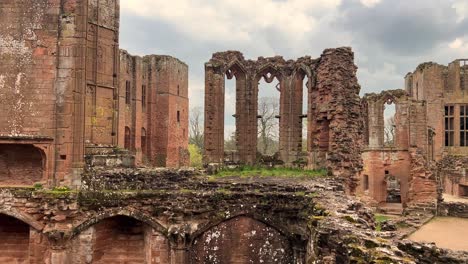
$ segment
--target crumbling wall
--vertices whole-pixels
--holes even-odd
[[[364,169],[361,175],[359,193],[370,196],[378,203],[386,202],[387,194],[387,176],[396,177],[399,182],[402,205],[428,204],[433,208],[437,197],[437,182],[429,166],[432,159],[432,138],[427,125],[426,106],[425,101],[418,101],[409,96],[405,90],[390,90],[375,94],[366,94],[363,100],[367,112],[365,121],[368,131],[364,135],[368,136],[368,144],[364,149],[362,155],[364,163]],[[389,103],[395,103],[395,112],[392,142],[385,142],[384,130],[392,128],[385,127],[384,106]]]
[[[307,163],[311,168],[327,167],[335,175],[350,179],[362,168],[360,153],[362,126],[360,111],[359,86],[357,82],[354,56],[350,48],[326,49],[319,59],[303,57],[295,61],[285,60],[280,56],[268,58],[259,57],[256,61],[246,60],[240,52],[232,51],[215,53],[210,61],[205,64],[205,163],[224,163],[224,85],[225,76],[236,79],[236,140],[240,162],[246,164],[254,164],[257,160],[256,154],[257,138],[258,82],[263,78],[267,83],[277,78],[279,82],[280,98],[279,159],[289,166],[302,159],[302,125],[304,117],[302,111],[303,104],[309,103],[307,109],[308,130],[307,135]],[[356,186],[354,179],[347,182],[352,189]],[[303,102],[303,93],[307,93],[308,102]],[[308,83],[307,89],[303,89],[304,82]],[[348,122],[357,118],[358,122]]]
[[[359,95],[360,87],[357,80],[356,74],[357,68],[354,64],[354,55],[350,48],[339,48],[337,49],[328,49],[324,51],[319,61],[316,72],[317,79],[315,87],[312,97],[312,133],[313,149],[310,150],[317,159],[316,163],[321,164],[320,160],[326,158],[326,164],[328,169],[336,176],[342,177],[346,182],[349,191],[354,192],[358,181],[356,177],[362,168],[362,162],[361,157],[363,122],[361,118],[361,104]]]

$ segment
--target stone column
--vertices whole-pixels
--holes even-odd
[[[212,163],[222,163],[224,158],[224,84],[225,86],[224,78],[224,74],[220,68],[208,62],[205,66],[205,126],[204,133],[205,147],[204,162],[205,164]]]

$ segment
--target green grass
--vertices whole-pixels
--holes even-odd
[[[323,177],[327,175],[327,170],[306,170],[298,168],[269,168],[261,167],[245,166],[234,168],[226,168],[219,170],[213,177],[230,177],[234,176],[241,177],[279,177],[298,178],[303,179],[308,178]]]
[[[386,215],[375,214],[374,216],[376,224],[376,231],[380,232],[381,231],[381,227],[382,223],[389,220],[389,217],[385,216]]]

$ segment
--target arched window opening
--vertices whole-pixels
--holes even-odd
[[[258,128],[257,151],[263,156],[275,156],[279,150],[279,129],[280,111],[279,113],[280,105],[280,84],[276,74],[267,71],[259,80],[258,93],[258,109],[257,107]]]
[[[300,121],[302,126],[301,147],[301,151],[305,153],[308,151],[308,121],[309,115],[308,111],[309,103],[309,81],[310,81],[305,74],[303,74],[300,81],[302,84],[301,86],[302,98],[301,102],[302,106],[302,113]]]
[[[124,144],[124,148],[128,150],[130,150],[131,146],[131,132],[130,128],[126,126],[125,129]]]
[[[384,121],[384,147],[392,147],[395,145],[396,133],[396,124],[395,119],[396,109],[395,105],[391,99],[388,99],[384,105],[384,117],[383,115]]]
[[[29,257],[30,229],[29,225],[19,220],[12,217],[0,214],[0,263],[29,263]]]
[[[237,81],[236,70],[237,69],[233,68],[226,71],[225,78],[224,116],[224,149],[226,156],[227,161],[235,161],[235,154],[237,151],[236,128],[236,91]]]
[[[141,130],[141,145],[142,153],[145,154],[146,154],[147,143],[146,134],[146,130],[147,129],[143,128]]]

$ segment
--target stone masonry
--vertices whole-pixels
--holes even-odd
[[[242,164],[255,164],[257,160],[258,83],[262,78],[269,84],[276,77],[279,82],[280,99],[279,132],[279,159],[289,166],[302,160],[302,121],[307,118],[307,145],[306,162],[310,168],[328,168],[335,175],[344,177],[352,190],[356,187],[354,176],[361,168],[360,146],[362,126],[360,122],[350,122],[346,121],[360,116],[360,102],[359,95],[360,87],[357,82],[356,73],[357,68],[354,64],[354,55],[350,48],[326,49],[318,60],[305,57],[286,61],[282,57],[260,58],[256,61],[246,60],[240,52],[232,51],[215,53],[210,61],[205,64],[205,163],[224,163],[224,94],[225,76],[236,79],[236,139],[239,159]],[[306,116],[302,114],[303,104],[303,93],[307,93],[308,103]],[[303,84],[307,80],[307,89],[303,90]]]
[[[180,167],[188,164],[187,146],[188,120],[188,67],[178,60],[167,56],[150,56],[139,58],[119,54],[119,0],[41,0],[35,1],[9,0],[0,2],[0,158],[0,167],[5,168],[0,175],[0,185],[30,185],[37,183],[49,186],[80,186],[80,175],[83,169],[85,156],[108,153],[117,147],[128,148],[126,155],[134,156],[133,162],[139,165],[145,163],[155,166]],[[32,178],[27,172],[22,176],[16,172],[29,169],[37,170],[38,174]],[[128,80],[130,87],[129,96],[130,104],[126,102],[126,85]],[[143,86],[146,86],[145,106],[141,104]],[[125,147],[126,127],[129,131],[128,136],[130,143]],[[21,159],[13,158],[22,155]]]

